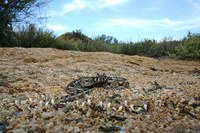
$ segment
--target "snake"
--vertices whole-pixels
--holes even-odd
[[[121,77],[117,77],[107,76],[105,73],[101,74],[97,73],[97,75],[93,76],[83,77],[79,77],[79,78],[74,80],[68,84],[65,88],[65,92],[67,93],[67,96],[65,96],[65,101],[71,102],[72,101],[77,100],[84,97],[87,94],[95,87],[102,87],[106,89],[112,89],[119,90],[129,88],[129,83],[128,79]]]

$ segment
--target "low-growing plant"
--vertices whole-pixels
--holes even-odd
[[[195,33],[191,34],[190,31],[187,36],[183,39],[182,43],[181,43],[176,47],[175,51],[178,58],[183,59],[195,60],[200,59],[200,34],[193,34]]]
[[[14,46],[29,47],[40,47],[44,48],[49,47],[62,48],[61,43],[60,41],[56,39],[56,37],[53,32],[48,30],[44,30],[41,28],[36,28],[36,26],[34,25],[28,25],[30,26],[20,28],[15,32],[14,33],[13,40],[14,40],[12,45]]]
[[[167,57],[179,59],[189,59],[200,60],[200,34],[191,34],[189,31],[188,35],[181,40],[174,40],[171,38],[165,38],[161,41],[157,42],[156,40],[152,39],[145,39],[139,42],[119,42],[116,38],[109,36],[104,35],[98,36],[92,39],[83,34],[81,30],[77,30],[72,32],[73,33],[68,33],[68,37],[63,40],[58,37],[57,39],[52,31],[41,29],[43,28],[38,28],[34,25],[28,25],[30,26],[20,28],[14,32],[10,32],[11,38],[6,45],[0,45],[0,46],[4,46],[9,47],[9,46],[32,47],[39,47],[44,48],[49,47],[61,49],[66,50],[71,50],[87,52],[109,52],[121,54],[134,55],[138,55],[152,57]]]

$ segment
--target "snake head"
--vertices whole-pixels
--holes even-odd
[[[107,80],[107,75],[106,77],[105,73],[101,74],[97,73],[97,75],[94,79],[94,82],[99,83],[108,81]]]

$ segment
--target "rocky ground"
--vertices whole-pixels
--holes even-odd
[[[83,132],[87,131],[96,132],[107,132],[111,131],[120,132],[189,132],[200,132],[200,61],[185,61],[166,59],[157,59],[135,56],[120,55],[102,52],[93,52],[89,53],[85,52],[66,51],[49,48],[0,48],[0,132],[61,132]],[[66,95],[64,90],[65,86],[79,76],[95,76],[97,73],[104,73],[109,76],[119,76],[128,79],[130,83],[130,88],[123,90],[116,90],[100,88],[93,88],[90,94],[81,99],[71,102],[64,103],[60,102],[60,98]]]

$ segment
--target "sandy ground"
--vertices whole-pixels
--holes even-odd
[[[70,132],[95,131],[97,132],[110,130],[130,132],[130,131],[137,132],[200,132],[200,61],[186,61],[167,59],[156,59],[138,56],[132,56],[115,54],[103,52],[82,52],[66,51],[49,48],[0,48],[0,115],[0,131],[17,132],[59,132],[57,131]],[[101,88],[96,88],[85,98],[80,100],[80,102],[75,101],[71,103],[59,103],[59,98],[66,95],[64,89],[67,84],[75,79],[79,76],[93,76],[97,73],[104,73],[109,76],[119,76],[128,79],[130,83],[130,88],[126,90],[105,90]],[[144,113],[136,113],[126,109],[137,103],[141,103],[141,101],[150,103],[149,109]],[[119,105],[113,102],[110,106],[106,98],[116,94],[120,94]],[[104,108],[102,112],[94,110],[91,105],[99,104],[99,101],[102,101]],[[110,120],[111,115],[123,117],[125,120],[121,121],[115,118]],[[151,90],[155,85],[155,81],[163,88]],[[92,103],[89,102],[87,98],[92,99]]]

